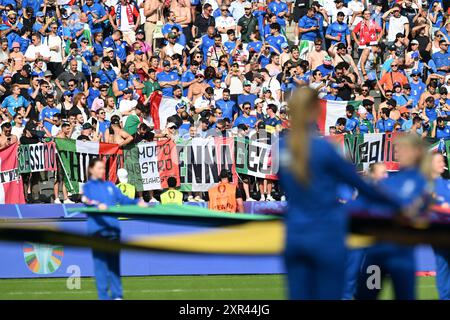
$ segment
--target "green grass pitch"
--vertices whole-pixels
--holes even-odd
[[[284,276],[280,275],[208,275],[204,276],[157,276],[135,277],[123,277],[124,299],[160,299],[164,300],[181,299],[207,300],[212,299],[236,300],[255,299],[285,299]],[[81,290],[67,290],[66,285],[67,279],[59,278],[41,278],[39,279],[0,279],[0,299],[26,299],[51,300],[70,299],[74,300],[87,299],[96,299],[95,283],[93,278],[81,278]],[[418,277],[418,299],[438,299],[434,277]],[[386,281],[383,285],[382,299],[392,299],[390,282]]]

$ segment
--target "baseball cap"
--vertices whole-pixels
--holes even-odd
[[[178,37],[175,33],[171,32],[168,34],[168,38],[173,39],[177,38]]]
[[[130,94],[134,92],[131,90],[131,89],[127,88],[123,90],[123,94]]]
[[[91,129],[93,128],[91,124],[87,122],[82,125],[82,130],[86,130]]]
[[[397,82],[394,82],[393,85],[394,88],[398,87],[402,87],[401,83]]]
[[[126,169],[122,168],[121,168],[117,170],[117,176],[120,182],[123,183],[127,183],[128,181],[128,173]]]
[[[7,16],[14,15],[18,16],[17,15],[17,13],[15,11],[11,10],[9,12],[8,10]]]
[[[288,43],[285,42],[281,44],[281,48],[283,49],[289,47]]]
[[[136,56],[137,55],[141,55],[145,53],[144,52],[140,50],[139,50],[135,51]]]
[[[17,48],[15,47],[20,48],[20,46],[19,42],[13,42],[12,47],[13,48]]]
[[[172,122],[168,122],[170,123],[167,123],[166,127],[169,128],[175,128],[178,126],[174,123]]]
[[[244,80],[243,85],[244,86],[251,86],[252,83],[250,83],[252,82],[248,80]]]
[[[181,109],[186,107],[184,103],[181,102],[177,104],[175,108],[177,112],[180,108]]]
[[[358,109],[358,113],[361,114],[365,114],[367,113],[367,109],[363,106],[359,106]]]
[[[389,47],[388,45],[388,50],[391,51],[396,51],[396,46],[394,45],[390,45]]]
[[[63,94],[63,96],[73,96],[73,93],[70,91],[65,91]]]
[[[197,76],[201,76],[204,77],[204,72],[202,70],[198,70],[195,75],[197,78]]]
[[[28,73],[32,72],[31,71],[31,66],[29,64],[25,64],[22,68],[22,70],[27,72]]]
[[[114,49],[110,47],[108,47],[103,50],[106,52],[114,51]]]
[[[7,72],[3,74],[3,78],[9,77],[10,79],[12,76],[12,74],[8,72]]]
[[[419,42],[415,39],[414,38],[411,42],[411,44],[419,44]]]
[[[36,17],[43,17],[44,15],[45,14],[41,11],[40,11],[36,13]]]
[[[48,76],[52,76],[54,74],[49,70],[47,70],[46,72],[45,70],[44,77]]]
[[[163,67],[167,67],[170,66],[171,63],[169,62],[171,61],[165,60],[163,62]]]
[[[264,101],[262,99],[258,98],[256,99],[255,99],[254,103],[255,105],[259,103],[262,103]]]
[[[145,34],[145,32],[142,28],[138,28],[136,31],[136,34]]]
[[[244,8],[252,8],[252,4],[248,2],[247,1],[244,5]]]
[[[339,87],[338,83],[334,83],[334,81],[331,85],[331,88],[338,89]]]
[[[413,69],[411,73],[411,75],[419,75],[422,73],[417,69]]]
[[[328,55],[326,55],[323,60],[323,63],[326,65],[330,65],[332,62],[332,58]]]
[[[403,108],[400,108],[399,112],[401,113],[399,114],[410,113],[410,110],[406,107],[402,107]]]

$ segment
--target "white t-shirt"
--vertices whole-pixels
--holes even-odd
[[[329,16],[331,16],[331,23],[333,23],[337,21],[337,13],[339,12],[343,12],[345,16],[344,21],[344,23],[349,23],[349,17],[352,16],[353,12],[352,10],[344,6],[345,7],[339,8],[341,9],[333,8],[328,11]]]
[[[122,121],[122,125],[125,125],[128,115],[124,115],[125,113],[129,113],[130,112],[136,107],[137,103],[137,101],[135,100],[128,100],[122,99],[119,104],[119,112],[123,115],[121,121]]]
[[[165,53],[170,57],[175,54],[179,54],[181,55],[183,54],[184,46],[181,45],[177,43],[176,42],[173,46],[167,45],[166,45],[165,49]]]
[[[202,95],[195,100],[194,105],[195,108],[204,108],[209,107],[207,106],[214,107],[215,106],[215,102],[213,99],[209,100],[210,99],[205,99],[203,95]]]
[[[397,18],[392,15],[391,16],[389,20],[389,26],[387,40],[389,42],[394,42],[396,37],[397,32],[398,33],[404,33],[405,31],[405,24],[409,24],[409,20],[404,16],[399,16],[401,17]]]
[[[34,59],[36,58],[36,54],[39,53],[45,58],[51,57],[51,53],[48,46],[45,44],[41,43],[39,46],[31,45],[28,47],[25,53],[25,57],[27,58]]]
[[[278,80],[277,79],[272,77],[272,78],[268,80],[263,82],[262,87],[263,88],[269,88],[272,94],[272,96],[274,99],[279,101],[280,97],[278,95],[278,90],[282,89],[281,88],[281,86]]]
[[[357,1],[353,0],[349,2],[347,6],[348,6],[348,8],[354,12],[362,12],[364,9],[365,8],[363,3],[361,1]]]
[[[239,77],[235,76],[231,76],[230,80],[230,84],[229,88],[230,90],[230,94],[234,95],[238,94],[242,94],[243,90],[243,84]]]
[[[133,30],[133,26],[129,23],[127,12],[127,7],[121,5],[121,24],[122,25],[118,26],[119,30],[123,31],[131,31]],[[116,7],[116,14],[117,12],[118,11]],[[120,4],[117,5],[117,6],[118,7]]]
[[[14,135],[19,139],[20,139],[22,135],[24,130],[24,126],[19,127],[15,126],[13,126],[11,130],[11,134]]]
[[[222,99],[223,95],[223,88],[214,88],[214,100],[216,101]]]
[[[56,46],[59,48],[58,51],[50,50],[50,61],[53,62],[62,62],[62,51],[63,51],[61,38],[62,37],[49,35],[46,39],[45,42],[48,46],[50,48]]]
[[[51,129],[51,134],[54,138],[61,130],[61,126],[59,126],[53,125]]]
[[[229,28],[234,26],[235,27],[236,26],[236,22],[233,17],[230,16],[226,17],[220,16],[215,19],[216,27],[217,28]],[[227,41],[228,39],[228,37],[226,33],[221,33],[222,41],[223,42]]]

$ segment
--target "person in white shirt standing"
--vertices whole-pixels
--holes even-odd
[[[245,6],[248,2],[245,0],[235,0],[230,4],[229,11],[232,15],[235,21],[239,21],[240,18],[245,15],[245,10],[244,8]]]
[[[115,30],[117,29],[122,31],[124,39],[130,45],[136,41],[135,35],[135,31],[139,28],[141,20],[139,10],[132,1],[128,0],[121,0],[119,3],[111,8],[109,19],[111,24]]]
[[[58,25],[57,23],[51,23],[49,27],[50,31],[46,39],[45,43],[47,44],[50,50],[50,60],[47,64],[47,68],[52,72],[52,76],[55,78],[64,71],[62,66],[63,54],[63,42],[61,37],[57,35]]]
[[[220,9],[221,13],[221,15],[215,19],[216,25],[216,27],[222,38],[222,42],[226,42],[228,38],[227,33],[228,30],[236,30],[236,22],[233,17],[229,16],[229,13],[228,8],[226,5],[222,5]]]
[[[348,24],[350,29],[352,30],[361,20],[362,22],[362,14],[365,8],[363,2],[362,4],[362,0],[352,0],[348,3],[348,7],[352,12],[352,16]]]
[[[329,17],[331,17],[331,21],[328,23],[333,23],[337,21],[337,16],[338,12],[343,12],[345,16],[344,21],[344,23],[349,24],[349,19],[353,14],[352,10],[345,6],[343,0],[335,0],[335,7],[327,8],[326,7],[327,11]]]
[[[406,46],[408,44],[408,37],[410,30],[409,21],[406,17],[401,15],[400,11],[401,9],[400,5],[396,5],[385,13],[382,17],[384,21],[388,21],[389,25],[387,39],[387,45],[390,45],[394,43],[396,39],[396,34],[401,33],[405,35]]]
[[[62,117],[60,113],[55,113],[52,118],[53,124],[51,128],[51,133],[52,137],[56,137],[59,133],[61,130],[62,121]]]
[[[267,69],[264,68],[260,70],[261,75],[263,76],[264,82],[263,81],[262,86],[263,90],[265,88],[270,90],[275,101],[276,99],[278,102],[281,96],[281,87],[280,83],[275,77],[271,77]]]
[[[25,53],[25,58],[26,62],[34,62],[37,60],[36,59],[40,58],[44,61],[44,65],[43,69],[47,70],[46,69],[46,63],[50,61],[51,55],[51,53],[48,45],[41,43],[41,35],[38,33],[33,33],[31,37],[31,43],[27,49]]]
[[[17,137],[18,140],[20,140],[24,130],[24,118],[22,114],[16,113],[13,118],[14,124],[14,125],[11,130],[11,134]]]

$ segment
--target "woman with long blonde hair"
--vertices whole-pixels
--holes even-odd
[[[303,87],[294,92],[288,104],[291,122],[291,132],[280,144],[280,165],[279,180],[288,200],[288,207],[286,219],[286,237],[285,260],[288,280],[289,298],[294,299],[342,299],[345,279],[346,257],[345,239],[347,232],[347,213],[345,208],[338,200],[338,189],[344,184],[358,189],[359,193],[378,201],[393,202],[389,198],[364,182],[358,175],[351,164],[343,159],[326,139],[317,136],[314,131],[321,110],[317,91],[307,87]]]
[[[411,221],[415,220],[413,215],[425,210],[427,201],[431,192],[432,171],[430,155],[422,139],[415,135],[408,134],[398,137],[395,141],[395,157],[399,165],[399,171],[392,174],[386,179],[381,181],[379,185],[387,193],[394,195],[399,206],[408,214]],[[381,288],[368,288],[367,283],[371,275],[364,271],[374,264],[380,268],[382,278],[389,274],[393,285],[396,300],[415,300],[415,277],[416,270],[414,254],[414,246],[409,246],[386,242],[380,242],[367,249],[365,259],[362,266],[355,297],[357,299],[367,300],[376,299]],[[393,210],[381,203],[373,206],[367,205],[367,209],[380,212]]]

